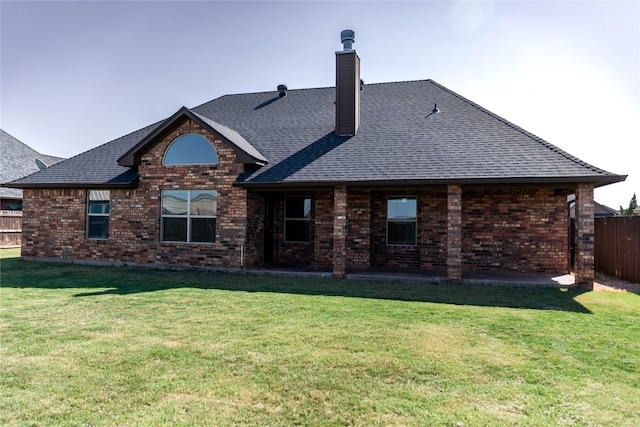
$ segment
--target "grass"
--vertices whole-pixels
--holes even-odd
[[[0,425],[110,426],[203,425],[440,425],[447,426],[526,425],[640,425],[640,296],[629,293],[479,286],[366,282],[112,268],[27,262],[7,256],[3,249],[1,265],[0,316]]]

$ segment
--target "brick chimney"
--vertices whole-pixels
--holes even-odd
[[[336,124],[335,133],[340,136],[355,135],[358,129],[360,120],[360,92],[361,88],[360,77],[360,60],[355,50],[351,49],[354,41],[355,33],[351,30],[345,30],[341,32],[341,40],[343,44],[343,50],[336,52]]]

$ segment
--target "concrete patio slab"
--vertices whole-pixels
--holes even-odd
[[[501,272],[487,272],[463,271],[461,283],[519,286],[552,287],[572,287],[575,283],[574,276],[570,274],[564,274]],[[347,272],[346,279],[355,280],[375,280],[409,282],[442,283],[447,282],[445,270],[392,269],[386,268],[371,268],[365,269],[351,270]],[[333,277],[332,272],[327,269],[308,267],[275,266],[271,267],[253,268],[246,270],[246,273],[251,274],[290,277]]]

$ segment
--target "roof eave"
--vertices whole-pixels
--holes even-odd
[[[127,189],[133,189],[138,187],[139,179],[129,182],[116,182],[94,183],[81,182],[73,183],[12,183],[2,184],[3,187],[22,189],[120,189],[118,188]]]
[[[580,183],[593,183],[596,188],[625,180],[628,175],[610,175],[608,176],[585,176],[563,177],[522,177],[500,178],[484,178],[480,177],[472,178],[444,179],[425,179],[373,180],[308,180],[286,181],[247,181],[233,183],[237,186],[249,188],[272,187],[322,187],[342,185],[353,186],[411,186],[456,185],[533,185],[538,184],[547,186],[556,184],[563,186]]]

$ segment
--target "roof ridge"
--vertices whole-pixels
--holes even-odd
[[[261,94],[278,93],[277,89],[264,91],[248,92],[225,94],[213,99],[209,100],[188,109],[193,110],[203,106],[219,99],[227,98],[227,97],[256,95]],[[416,79],[414,80],[395,81],[389,82],[383,82],[365,83],[365,87],[368,86],[379,85],[398,84],[405,83],[428,82],[434,82],[430,79]],[[287,92],[296,91],[309,91],[316,90],[335,89],[335,85],[333,86],[324,86],[301,88],[287,88]]]
[[[530,138],[536,142],[581,166],[585,167],[595,172],[613,175],[612,173],[603,169],[597,167],[574,156],[553,144],[538,136],[528,131],[497,114],[496,114],[452,90],[430,79],[428,81],[438,87],[486,114],[494,118]]]

